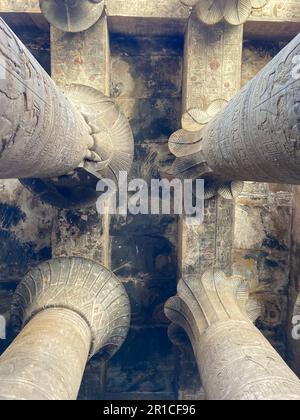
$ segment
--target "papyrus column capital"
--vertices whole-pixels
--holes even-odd
[[[42,264],[30,272],[19,285],[14,296],[12,307],[12,320],[16,329],[20,330],[37,314],[48,308],[64,308],[73,311],[82,317],[90,327],[92,340],[90,352],[90,358],[101,349],[107,358],[111,356],[119,349],[127,335],[130,321],[130,307],[128,297],[123,286],[112,272],[95,262],[78,257],[71,258],[58,258]]]
[[[267,5],[269,0],[204,0],[181,0],[181,3],[189,7],[192,7],[195,14],[200,21],[209,25],[213,25],[223,20],[232,25],[240,25],[246,22],[250,16],[253,9],[260,9]]]
[[[129,330],[130,312],[129,302],[125,289],[112,272],[93,261],[78,257],[52,259],[29,272],[17,288],[12,305],[12,321],[18,333],[14,341],[0,357],[0,400],[73,400],[77,398],[87,360],[100,350],[101,356],[106,359],[112,356],[122,344]]]
[[[233,320],[251,323],[260,315],[260,307],[254,299],[250,299],[248,285],[244,278],[237,276],[227,277],[222,271],[216,270],[205,272],[201,279],[194,275],[179,282],[177,296],[172,298],[167,302],[165,307],[168,318],[185,329],[193,342],[195,333],[200,337],[211,327],[216,324]],[[197,327],[191,330],[191,325]]]
[[[177,297],[170,299],[166,304],[166,315],[173,323],[177,324],[186,331],[191,341],[201,376],[207,399],[212,400],[300,400],[300,381],[252,322],[259,314],[259,306],[250,298],[247,285],[241,277],[228,277],[220,271],[211,271],[205,273],[201,279],[196,277],[179,283]],[[171,332],[175,333],[172,327]]]

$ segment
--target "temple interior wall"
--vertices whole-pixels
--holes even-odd
[[[113,217],[109,222],[109,235],[104,245],[100,243],[101,221],[94,211],[59,211],[33,197],[17,180],[0,181],[0,312],[9,318],[10,299],[17,284],[28,269],[62,251],[59,245],[68,236],[70,247],[76,245],[78,254],[88,246],[93,257],[103,263],[103,252],[110,255],[105,261],[124,283],[131,299],[132,311],[132,326],[126,343],[106,367],[95,357],[88,365],[79,398],[153,399],[204,398],[193,355],[189,348],[179,350],[172,345],[167,335],[168,322],[163,313],[163,305],[167,299],[175,294],[178,277],[178,220],[172,216],[143,216]],[[156,164],[168,159],[167,138],[180,126],[183,58],[183,39],[179,37],[137,37],[119,34],[111,34],[111,93],[130,120],[135,138],[135,162],[131,176],[149,179],[158,175]],[[287,186],[247,183],[244,192],[237,200],[235,207],[233,259],[233,271],[246,276],[253,284],[253,291],[264,304],[264,312],[257,325],[289,364],[293,364],[292,353],[287,342],[287,330],[289,311],[289,295],[291,288],[297,289],[298,272],[294,273],[291,261],[295,261],[292,233],[298,220],[293,214],[293,187]],[[257,42],[245,39],[242,72],[243,84],[252,78],[283,47],[280,42]],[[41,30],[36,33],[19,26],[16,32],[46,70],[50,73],[50,34]],[[0,353],[4,345],[0,343]]]

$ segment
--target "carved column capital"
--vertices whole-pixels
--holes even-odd
[[[209,25],[214,25],[224,19],[227,23],[234,25],[239,25],[245,23],[248,19],[253,9],[260,9],[267,5],[269,0],[180,0],[185,5],[194,8],[197,18],[202,22]]]
[[[261,309],[257,302],[249,297],[249,292],[248,285],[245,279],[239,276],[227,277],[221,270],[207,271],[200,280],[197,276],[193,276],[186,280],[181,280],[178,285],[178,292],[177,296],[170,299],[166,304],[165,309],[167,317],[173,322],[180,325],[188,334],[192,342],[196,339],[195,332],[199,338],[213,325],[231,320],[253,322],[259,317]]]
[[[91,142],[84,158],[75,170],[64,176],[53,178],[45,178],[41,179],[33,178],[22,179],[21,183],[35,194],[40,196],[42,200],[60,208],[79,208],[94,205],[97,199],[96,186],[99,179],[108,178],[117,183],[120,171],[130,172],[132,166],[134,154],[134,138],[129,122],[115,101],[98,90],[88,86],[77,84],[73,84],[64,88],[64,92],[89,129],[89,134]]]
[[[24,185],[40,196],[42,200],[58,207],[67,208],[79,208],[94,205],[97,199],[96,186],[99,178],[118,178],[119,172],[123,170],[130,171],[133,159],[133,136],[129,123],[115,102],[94,88],[79,84],[66,87],[63,94],[9,27],[0,18],[0,55],[2,59],[3,75],[0,79],[0,121],[1,125],[0,138],[0,178],[19,178]]]
[[[122,344],[129,330],[130,312],[129,302],[125,289],[112,272],[93,261],[78,257],[54,259],[37,267],[28,274],[17,288],[12,305],[12,322],[17,330],[21,330],[13,342],[0,358],[0,400],[73,400],[77,397],[88,358],[100,350],[103,358],[110,358]]]
[[[14,296],[12,307],[12,322],[17,331],[21,330],[35,315],[49,308],[62,308],[71,310],[82,317],[87,323],[91,330],[92,342],[90,352],[90,358],[100,350],[106,358],[111,357],[121,346],[127,335],[130,322],[130,306],[128,297],[122,284],[112,272],[95,262],[78,257],[64,258],[58,258],[42,264],[30,272],[19,285]]]
[[[191,179],[202,178],[220,182],[229,181],[250,181],[295,184],[299,184],[300,178],[299,163],[300,159],[299,148],[299,99],[300,79],[297,75],[297,58],[300,53],[300,36],[297,36],[249,83],[210,121],[204,126],[200,122],[204,120],[201,113],[193,112],[191,116],[200,129],[193,131],[181,130],[170,137],[170,148],[176,159],[169,172],[173,175]]]
[[[191,341],[201,376],[207,399],[212,400],[300,400],[300,381],[281,358],[251,321],[257,318],[260,312],[259,306],[250,298],[247,285],[241,277],[228,277],[220,271],[212,271],[204,274],[201,280],[194,277],[186,281],[180,281],[178,288],[178,296],[169,300],[166,304],[166,315],[173,322],[185,329]]]
[[[104,0],[39,0],[40,7],[43,14],[49,23],[59,29],[66,32],[81,32],[87,30],[97,22],[102,15],[105,5]]]

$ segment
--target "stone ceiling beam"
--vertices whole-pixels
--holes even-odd
[[[213,26],[207,26],[199,22],[193,14],[189,22],[185,37],[183,84],[182,126],[186,129],[194,129],[194,119],[189,110],[199,105],[199,111],[204,118],[211,118],[210,112],[215,113],[240,90],[241,79],[243,26],[232,26],[223,22]],[[180,220],[180,271],[183,276],[192,273],[202,273],[216,265],[226,271],[231,269],[231,261],[233,209],[233,200],[226,200],[220,196],[208,201],[205,210],[204,224],[194,225],[187,222],[183,215]],[[225,194],[226,198],[233,198],[230,185],[206,185],[206,199],[216,196],[218,188],[221,195]],[[170,143],[171,152],[177,152],[172,148]],[[201,245],[201,252],[197,251]]]
[[[109,19],[109,24],[112,31],[143,34],[184,33],[190,13],[189,8],[183,5],[180,0],[162,0],[158,2],[143,0],[129,0],[125,2],[122,0],[106,0],[107,12]],[[300,32],[300,9],[298,0],[287,0],[283,1],[275,0],[269,0],[268,4],[261,9],[254,9],[245,26],[245,34],[251,38],[262,38],[269,37],[271,33],[273,38],[289,39],[296,35]],[[39,0],[25,0],[21,2],[17,0],[0,0],[0,13],[27,13],[40,14]],[[261,21],[267,25],[262,28]]]

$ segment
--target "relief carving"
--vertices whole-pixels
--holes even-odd
[[[207,400],[300,400],[300,381],[284,362],[274,349],[252,323],[260,315],[261,309],[255,299],[251,298],[247,282],[242,278],[238,276],[227,277],[223,272],[215,270],[206,272],[200,279],[197,275],[187,277],[179,282],[177,296],[169,300],[165,306],[166,315],[173,322],[185,330],[191,341],[200,372]]]
[[[24,185],[40,196],[42,200],[59,207],[70,208],[92,205],[96,202],[96,186],[98,178],[107,177],[117,179],[121,170],[130,171],[133,159],[133,137],[129,123],[116,104],[110,99],[91,87],[79,85],[72,85],[65,89],[65,93],[61,92],[54,83],[21,42],[1,19],[0,22],[0,60],[7,74],[0,81],[0,121],[4,121],[0,135],[0,178],[21,178]]]
[[[197,18],[202,22],[209,25],[213,25],[223,20],[232,25],[240,25],[246,22],[250,16],[253,9],[260,9],[267,5],[268,0],[180,0],[185,5],[194,8]]]
[[[0,399],[38,399],[49,400],[76,399],[87,360],[100,351],[103,358],[108,359],[121,347],[127,335],[130,321],[130,305],[125,289],[114,274],[99,264],[80,257],[54,259],[39,266],[31,271],[20,284],[15,293],[12,305],[12,322],[16,331],[20,333],[8,349],[0,358]]]
[[[300,184],[300,157],[298,145],[299,114],[298,110],[299,106],[300,78],[294,77],[295,58],[300,55],[300,37],[299,35],[282,50],[252,81],[241,90],[239,94],[202,129],[192,132],[182,130],[170,137],[170,148],[177,157],[170,172],[174,174],[190,178],[197,178],[206,177],[210,179],[222,181],[250,181],[295,184]]]
[[[40,0],[40,7],[43,14],[50,24],[63,31],[68,32],[81,32],[87,30],[97,22],[101,16],[104,10],[104,0]]]

